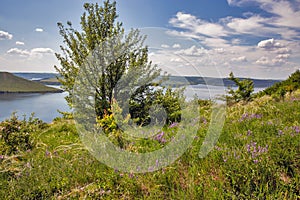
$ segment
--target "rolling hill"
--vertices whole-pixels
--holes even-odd
[[[55,88],[49,87],[48,87],[40,83],[35,82],[19,77],[7,72],[0,72],[0,93],[52,93],[61,92],[63,91]]]

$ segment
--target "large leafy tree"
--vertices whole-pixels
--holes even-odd
[[[85,73],[88,80],[90,75],[97,76],[97,82],[92,86],[96,90],[95,101],[95,109],[98,117],[103,118],[110,110],[116,94],[114,91],[118,83],[122,77],[128,77],[123,80],[129,80],[134,83],[138,83],[138,79],[143,78],[143,83],[149,83],[159,76],[160,72],[155,65],[153,67],[148,60],[148,48],[142,45],[146,37],[140,35],[139,30],[131,30],[124,38],[124,28],[122,28],[122,23],[116,21],[118,16],[116,10],[116,1],[111,2],[106,0],[102,6],[87,3],[83,5],[85,10],[81,18],[81,32],[74,29],[71,22],[67,22],[67,28],[62,23],[58,23],[60,34],[63,37],[65,46],[61,46],[62,54],[56,54],[57,59],[60,61],[61,67],[54,66],[60,75],[59,80],[62,84],[63,89],[69,94],[66,98],[69,105],[73,107],[72,101],[74,93],[73,89],[78,73]],[[115,57],[113,57],[105,67],[99,68],[97,72],[89,70],[96,68],[86,65],[87,59],[92,56],[93,59],[103,58],[103,44],[112,45],[113,52],[121,52]],[[152,85],[147,84],[149,88]]]

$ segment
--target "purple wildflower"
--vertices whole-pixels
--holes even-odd
[[[47,149],[45,152],[45,156],[47,157],[50,156],[50,153]]]
[[[256,164],[258,163],[258,160],[256,159],[252,161]]]
[[[134,178],[134,174],[133,173],[129,173],[128,176],[130,178]]]
[[[169,127],[170,128],[176,127],[178,124],[177,122],[173,122]]]
[[[300,131],[300,127],[298,126],[294,126],[293,128],[296,133],[298,134]]]
[[[0,159],[4,159],[4,156],[2,155],[0,155]]]
[[[162,131],[162,132],[155,136],[154,139],[161,143],[165,143],[166,141],[163,137],[165,133]]]
[[[250,130],[247,131],[247,136],[250,136],[252,133],[252,131]]]

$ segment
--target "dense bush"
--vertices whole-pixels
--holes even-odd
[[[0,153],[2,154],[9,155],[18,153],[23,151],[30,150],[35,146],[34,141],[32,137],[32,133],[43,128],[47,125],[40,120],[31,115],[27,121],[25,116],[23,120],[19,120],[16,114],[14,113],[11,117],[11,118],[4,121],[0,123],[0,142],[1,148]]]

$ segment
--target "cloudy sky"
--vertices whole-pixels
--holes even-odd
[[[117,1],[117,8],[119,15],[118,20],[123,22],[125,29],[136,28],[141,29],[143,34],[149,35],[146,43],[150,49],[150,59],[160,67],[173,74],[180,75],[227,76],[231,70],[236,76],[258,78],[278,78],[283,79],[300,67],[300,0],[190,0],[186,1],[178,0],[128,0],[124,1]],[[58,34],[57,22],[63,22],[72,21],[75,28],[80,29],[79,21],[83,11],[83,0],[1,0],[0,5],[0,71],[26,71],[55,72],[53,65],[59,65],[53,53],[60,52],[59,46],[63,44],[62,39]],[[84,2],[103,2],[92,0]]]

